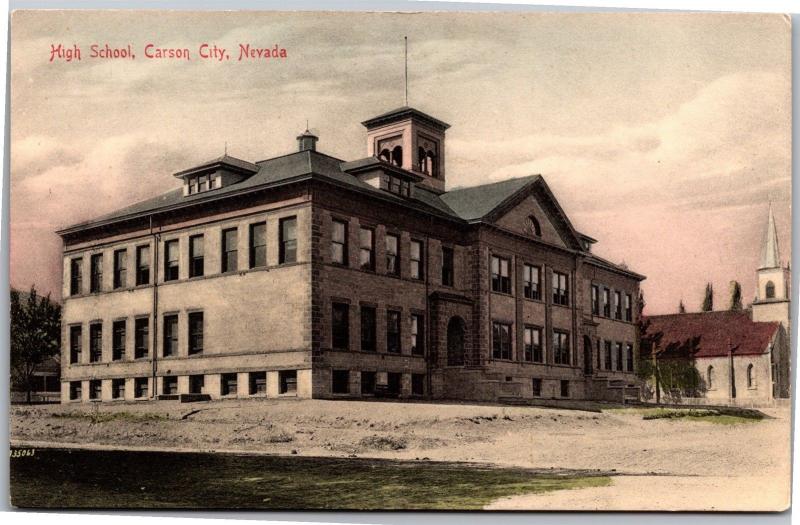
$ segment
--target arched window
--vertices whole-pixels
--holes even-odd
[[[707,370],[707,389],[710,389],[709,390],[713,388],[714,376],[714,371],[713,366],[709,366]]]
[[[539,237],[541,236],[541,229],[540,224],[533,214],[527,217],[527,229],[529,234]]]
[[[429,165],[428,165],[426,152],[424,148],[420,146],[418,149],[418,171],[425,173],[429,173]]]
[[[393,148],[392,153],[392,157],[391,162],[397,166],[402,167],[403,159],[403,152],[402,147],[398,145]]]
[[[775,286],[773,282],[769,280],[766,284],[765,289],[765,295],[767,299],[771,299],[775,297]]]
[[[756,384],[754,374],[754,369],[753,364],[749,364],[747,368],[747,387],[749,388],[753,388]]]
[[[438,172],[436,160],[436,156],[433,151],[429,150],[427,154],[428,173],[434,177],[438,177]]]
[[[379,155],[380,160],[382,160],[386,162],[391,162],[391,152],[387,149],[382,149]]]

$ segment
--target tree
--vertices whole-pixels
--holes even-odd
[[[741,295],[741,287],[739,282],[734,280],[730,282],[730,305],[729,310],[736,311],[741,311],[743,308]]]
[[[678,313],[682,314],[686,313],[686,310],[684,304],[681,299],[679,303],[678,312]]]
[[[49,294],[45,297],[39,296],[33,285],[26,298],[16,290],[11,290],[10,342],[12,386],[26,392],[26,400],[30,404],[35,374],[39,366],[48,359],[59,354],[60,350],[61,314],[60,306],[51,302]]]
[[[701,307],[701,311],[706,312],[713,311],[713,287],[711,283],[707,283],[705,290],[705,296]]]

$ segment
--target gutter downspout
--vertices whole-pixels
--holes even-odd
[[[153,240],[153,259],[152,257],[153,278],[153,330],[152,339],[153,343],[152,348],[152,382],[153,380],[152,397],[155,399],[158,395],[157,375],[158,347],[158,285],[159,249],[160,236],[153,231],[153,216],[150,214],[149,221],[150,234]]]

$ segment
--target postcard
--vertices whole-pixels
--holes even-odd
[[[791,19],[773,14],[528,12],[354,12],[19,10],[11,14],[10,62],[11,502],[17,508],[112,509],[718,511],[783,511],[791,504]]]

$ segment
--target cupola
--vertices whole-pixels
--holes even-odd
[[[445,131],[451,126],[414,108],[405,106],[361,122],[367,129],[367,154],[371,156],[413,173],[421,177],[419,184],[437,193],[443,193],[445,189],[445,152],[444,147]]]

